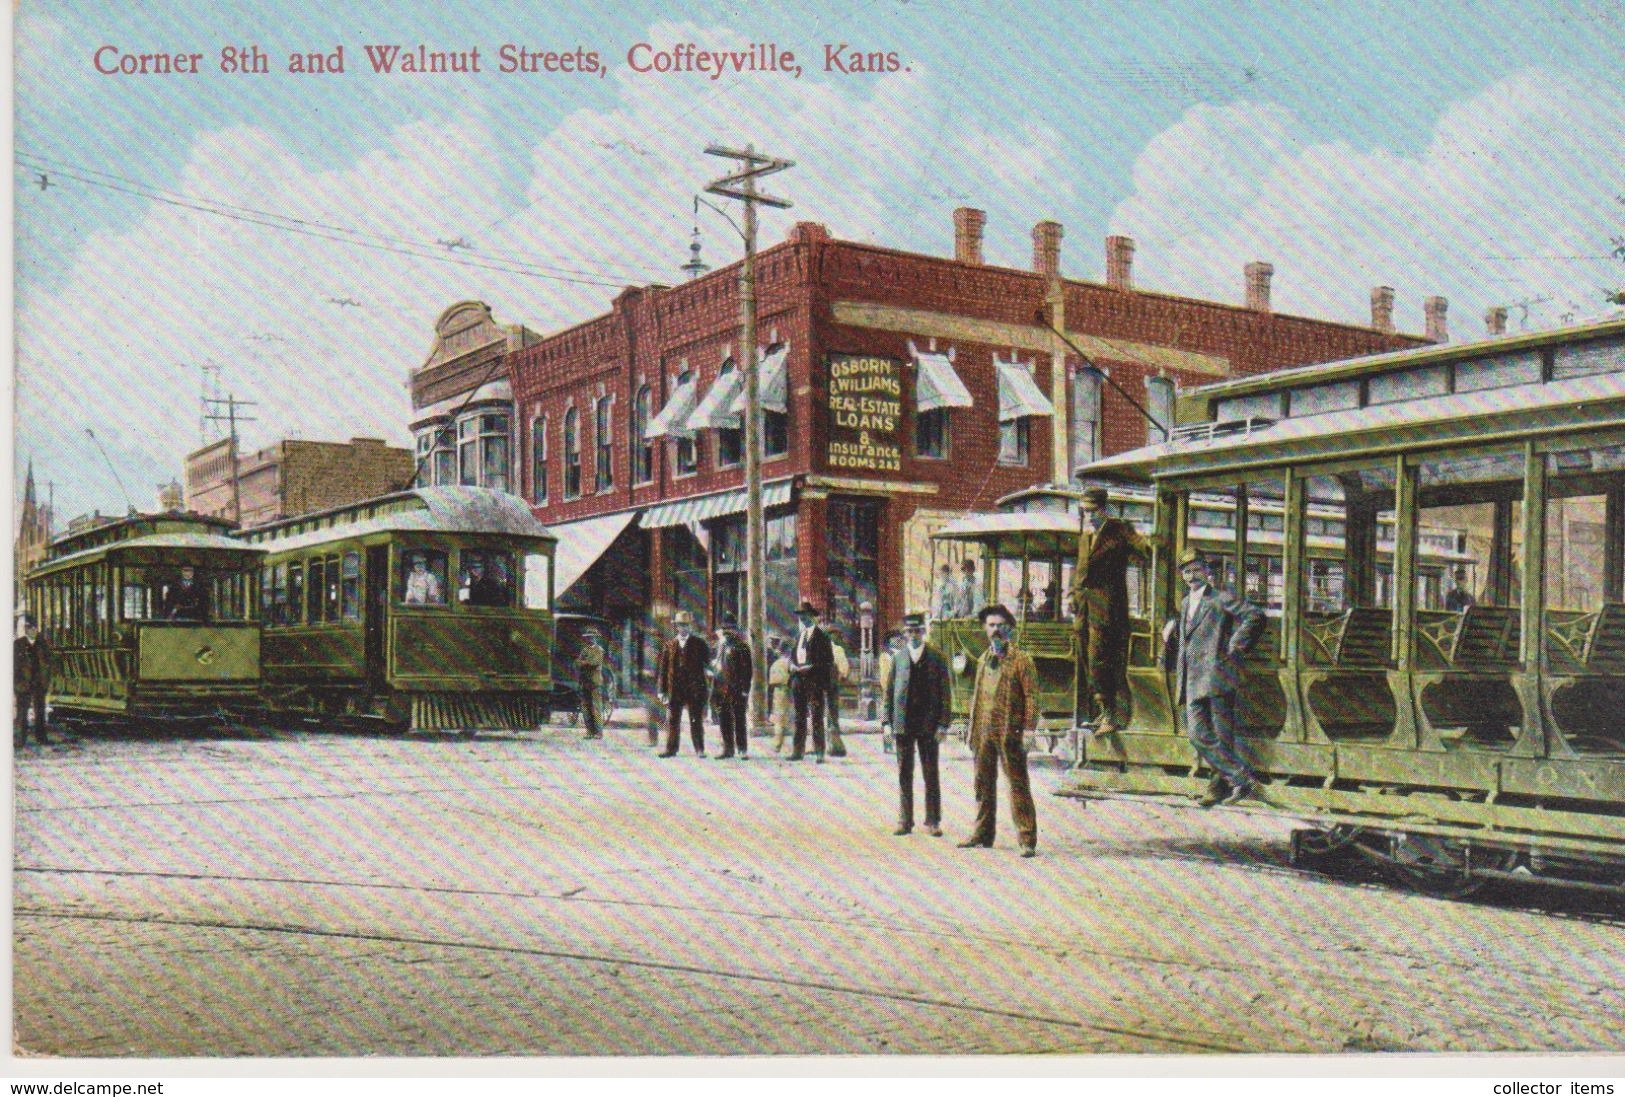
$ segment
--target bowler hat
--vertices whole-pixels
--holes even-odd
[[[902,621],[904,628],[924,628],[926,625],[926,615],[921,612],[906,613]]]
[[[1013,625],[1016,619],[1009,609],[1002,604],[997,603],[980,608],[977,615],[979,621],[985,624],[989,617],[995,615],[1002,616],[1006,622]]]
[[[1189,547],[1180,554],[1177,565],[1181,568],[1193,564],[1200,564],[1205,567],[1209,565],[1200,551],[1194,547]]]
[[[1104,507],[1108,501],[1108,493],[1106,489],[1101,487],[1090,487],[1083,490],[1081,498],[1085,502],[1089,502]]]
[[[797,615],[809,615],[818,616],[820,612],[809,600],[803,599],[798,607],[796,611]]]
[[[674,615],[673,620],[673,625],[693,625],[693,616],[689,611],[681,610]]]

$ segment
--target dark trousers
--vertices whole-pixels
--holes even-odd
[[[832,678],[825,697],[825,716],[827,736],[831,751],[840,754],[845,750],[841,732],[840,715],[840,682]]]
[[[717,699],[717,708],[719,727],[723,741],[723,751],[725,755],[736,753],[743,754],[748,753],[748,741],[746,737],[746,725],[747,697],[724,697]]]
[[[677,753],[680,736],[680,718],[684,711],[688,712],[692,742],[696,753],[704,753],[704,732],[703,715],[706,701],[703,696],[684,698],[672,696],[669,706],[665,752]]]
[[[810,675],[792,675],[792,691],[795,713],[794,743],[792,757],[800,757],[804,755],[810,716],[815,753],[821,756],[825,750],[825,711],[826,691],[815,684]]]
[[[39,690],[15,692],[15,710],[14,740],[16,744],[21,745],[27,741],[29,711],[33,712],[33,724],[36,740],[41,743],[47,742],[46,706],[45,691]]]
[[[598,738],[602,735],[598,709],[597,687],[585,687],[580,688],[581,709],[587,738]]]
[[[938,765],[939,745],[934,731],[919,735],[896,735],[896,748],[900,789],[900,826],[912,828],[914,819],[913,779],[914,769],[914,756],[917,749],[925,790],[925,826],[938,826],[941,821],[941,796]]]
[[[1002,763],[1010,788],[1012,818],[1022,845],[1036,845],[1037,827],[1035,806],[1030,789],[1026,753],[1022,734],[1012,732],[984,736],[976,747],[974,784],[977,812],[971,839],[990,845],[995,841],[998,771]]]
[[[1078,675],[1079,711],[1085,715],[1105,716],[1109,713],[1117,720],[1127,722],[1131,696],[1128,690],[1126,668],[1128,633],[1126,625],[1111,620],[1109,614],[1090,605],[1086,599],[1075,623],[1083,664]],[[1094,700],[1101,699],[1106,711],[1094,713]]]
[[[1198,753],[1216,773],[1224,777],[1232,787],[1239,788],[1256,780],[1256,774],[1237,751],[1235,746],[1236,698],[1233,693],[1220,693],[1210,697],[1186,701],[1187,732]]]

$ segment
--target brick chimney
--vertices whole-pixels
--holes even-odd
[[[1371,327],[1379,332],[1394,333],[1393,313],[1395,290],[1391,287],[1379,286],[1372,288],[1370,296],[1371,306]]]
[[[1135,245],[1133,239],[1126,236],[1115,235],[1106,237],[1106,284],[1113,288],[1127,290],[1132,288],[1132,261]]]
[[[953,217],[955,232],[955,262],[979,265],[983,263],[983,231],[986,221],[986,211],[967,207],[962,207],[954,210]]]
[[[1267,262],[1255,261],[1247,264],[1244,269],[1246,284],[1246,307],[1253,310],[1267,313],[1271,311],[1270,290],[1273,266]]]
[[[1033,250],[1033,270],[1047,276],[1058,276],[1060,272],[1060,252],[1063,228],[1059,222],[1045,220],[1037,223],[1032,230]]]
[[[1444,343],[1449,341],[1446,313],[1448,305],[1447,299],[1441,296],[1431,296],[1424,299],[1425,326],[1424,339],[1434,343]]]
[[[1492,336],[1504,335],[1506,331],[1506,325],[1508,317],[1508,308],[1504,306],[1493,306],[1487,310],[1485,315],[1486,333]]]

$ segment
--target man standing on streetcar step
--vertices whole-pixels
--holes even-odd
[[[1125,520],[1105,516],[1108,495],[1104,487],[1085,488],[1081,499],[1079,540],[1071,596],[1078,650],[1081,655],[1078,678],[1078,711],[1085,712],[1092,706],[1095,718],[1093,734],[1100,737],[1121,730],[1129,720],[1126,664],[1130,635],[1127,573],[1131,560],[1148,561],[1151,543]]]
[[[680,738],[679,718],[686,711],[689,717],[691,738],[697,756],[705,757],[703,716],[707,694],[706,666],[710,660],[709,646],[693,632],[693,616],[687,611],[678,611],[673,618],[675,635],[662,646],[657,664],[657,689],[660,702],[667,708],[668,719],[665,750],[658,755],[663,758],[676,755]]]

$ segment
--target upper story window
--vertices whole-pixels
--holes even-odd
[[[698,471],[699,455],[698,451],[699,443],[697,436],[692,435],[685,437],[678,435],[676,439],[676,474],[680,476],[693,474]],[[695,384],[695,378],[692,371],[686,371],[678,377],[678,387]]]
[[[457,444],[458,484],[473,486],[478,484],[478,425],[476,417],[469,417],[457,421]]]
[[[646,438],[652,411],[652,390],[647,384],[639,389],[634,402],[634,422],[631,449],[633,482],[638,484],[647,483],[653,478],[653,443]]]
[[[480,460],[481,464],[479,482],[483,487],[498,491],[508,491],[510,482],[510,416],[504,413],[483,413],[478,417],[479,431]]]
[[[575,408],[570,408],[566,413],[564,419],[564,493],[566,499],[573,499],[581,495],[581,473],[578,413]]]
[[[595,407],[596,490],[600,492],[611,490],[613,486],[613,436],[611,411],[612,403],[611,397],[606,395],[597,400]]]
[[[536,418],[532,423],[531,440],[532,462],[532,500],[539,505],[545,505],[548,500],[548,453],[547,420],[545,416]]]
[[[743,414],[737,421],[741,423],[741,427],[718,427],[717,432],[717,463],[719,467],[737,466],[743,459]],[[727,359],[721,368],[717,383],[724,386],[725,380],[736,370],[734,359]]]
[[[915,448],[919,457],[946,459],[950,454],[951,410],[945,407],[917,413],[915,421]]]

